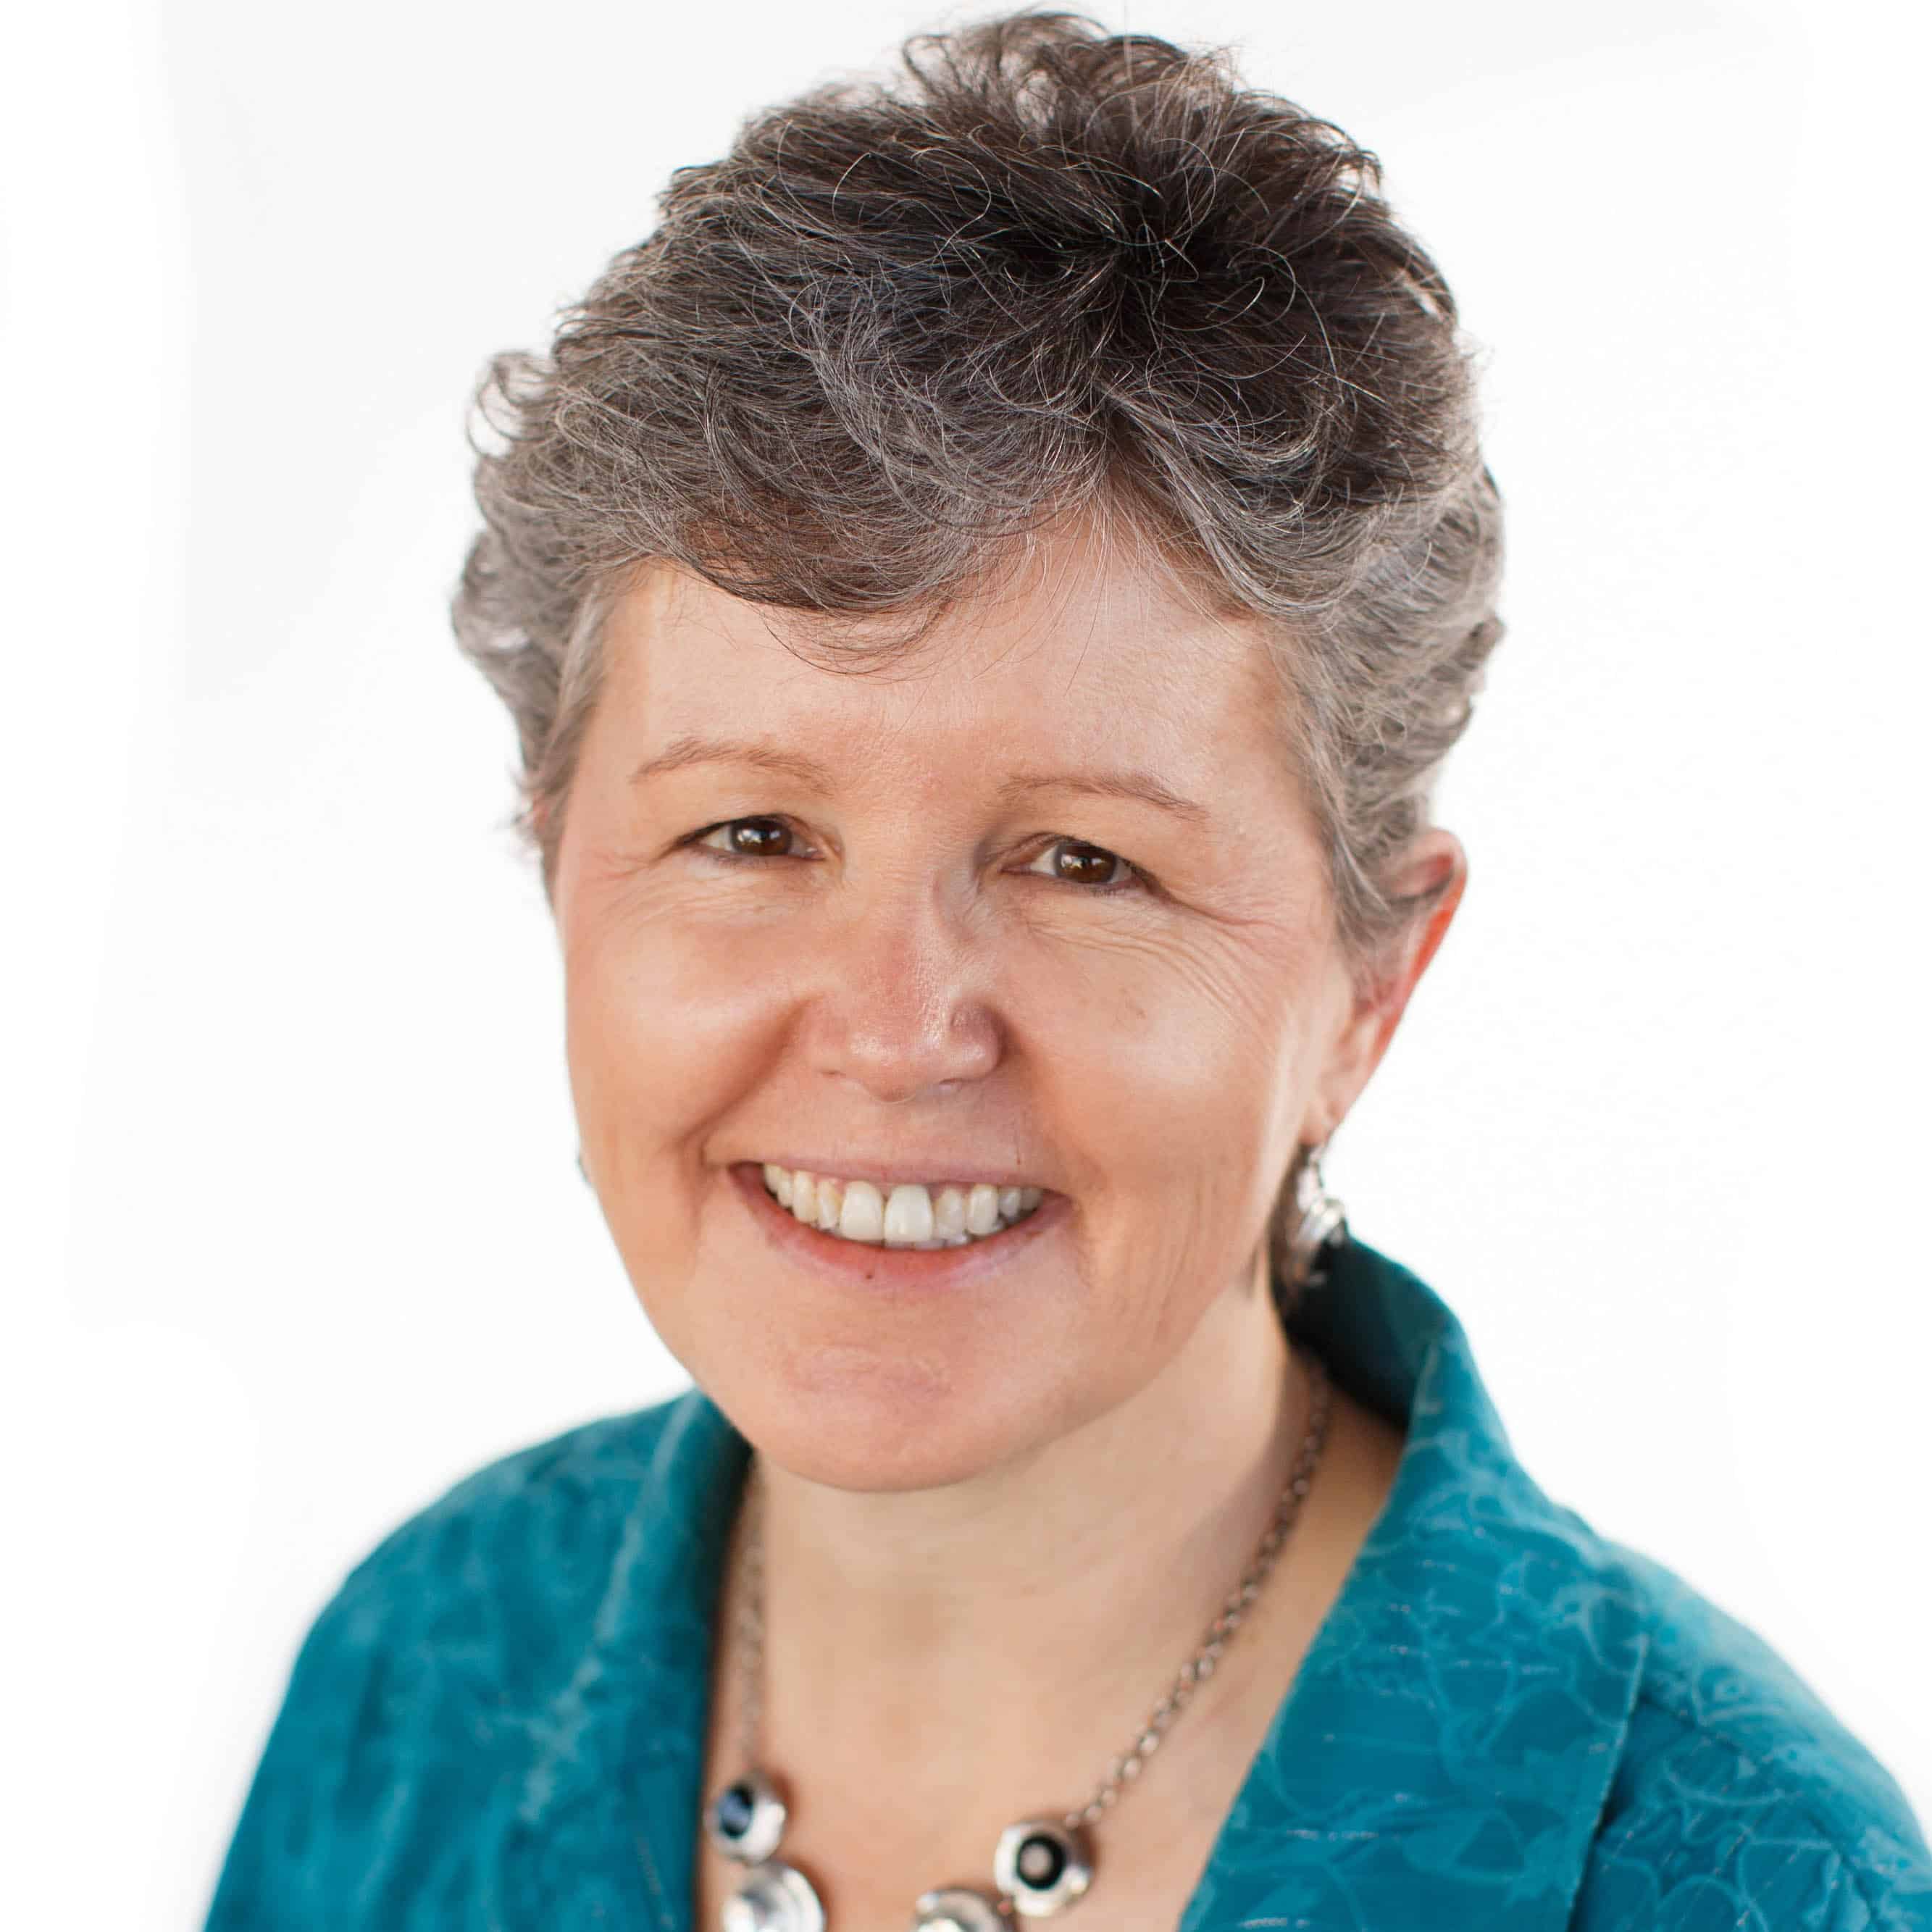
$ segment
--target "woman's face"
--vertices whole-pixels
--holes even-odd
[[[614,609],[604,688],[585,738],[560,850],[554,902],[565,960],[568,1064],[586,1162],[632,1282],[664,1343],[746,1435],[794,1474],[851,1490],[909,1490],[959,1480],[1035,1450],[1135,1396],[1174,1360],[1217,1296],[1249,1292],[1270,1204],[1298,1142],[1325,1138],[1366,1079],[1394,1022],[1358,1004],[1334,938],[1321,850],[1285,752],[1256,633],[1198,614],[1078,527],[1061,531],[1015,584],[950,614],[915,658],[856,675],[794,656],[776,627],[812,652],[812,620],[740,602],[684,574],[658,568]],[[986,1241],[926,1250],[843,1240],[782,1210],[764,1191],[765,1162],[842,1177],[1005,1184],[1044,1190],[1036,1213]],[[1111,788],[1128,774],[1168,797],[1168,805]]]

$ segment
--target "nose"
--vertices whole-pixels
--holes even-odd
[[[814,1070],[855,1085],[884,1104],[916,1101],[984,1078],[998,1060],[1001,1039],[990,994],[986,946],[976,940],[962,911],[945,907],[928,881],[918,885],[904,881],[867,893],[838,920],[826,940],[819,982],[808,1026],[808,1048]]]

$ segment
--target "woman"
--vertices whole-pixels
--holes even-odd
[[[482,1470],[387,1538],[350,1576],[305,1642],[223,1873],[210,1927],[990,1928],[1070,1910],[1107,1929],[1925,1926],[1932,1856],[1895,1783],[1772,1651],[1670,1573],[1550,1500],[1515,1460],[1454,1315],[1420,1280],[1348,1234],[1318,1160],[1371,1076],[1458,906],[1466,859],[1428,802],[1496,639],[1501,524],[1450,290],[1378,196],[1375,164],[1337,130],[1171,46],[1060,15],[1016,16],[911,44],[896,86],[825,90],[752,121],[724,160],[676,176],[656,233],[616,257],[542,357],[500,358],[482,392],[505,439],[478,464],[484,522],[454,602],[458,634],[517,718],[526,811],[562,944],[580,1158],[646,1316],[697,1385],[675,1402],[580,1428]]]

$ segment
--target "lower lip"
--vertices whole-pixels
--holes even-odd
[[[965,1286],[1014,1264],[1036,1241],[1057,1228],[1071,1210],[1067,1196],[1051,1192],[1024,1219],[992,1234],[959,1246],[925,1250],[845,1240],[802,1223],[772,1196],[764,1184],[761,1165],[739,1162],[728,1172],[772,1246],[799,1265],[830,1280],[880,1290],[952,1289]]]

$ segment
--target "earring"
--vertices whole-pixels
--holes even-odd
[[[580,1175],[586,1184],[590,1184],[590,1178],[584,1165],[580,1146],[576,1156],[576,1163]]]
[[[1327,1280],[1327,1264],[1332,1252],[1348,1240],[1345,1210],[1340,1199],[1328,1191],[1321,1177],[1321,1147],[1309,1147],[1298,1166],[1295,1180],[1295,1225],[1288,1241],[1288,1270],[1291,1282],[1297,1291],[1322,1284]]]

